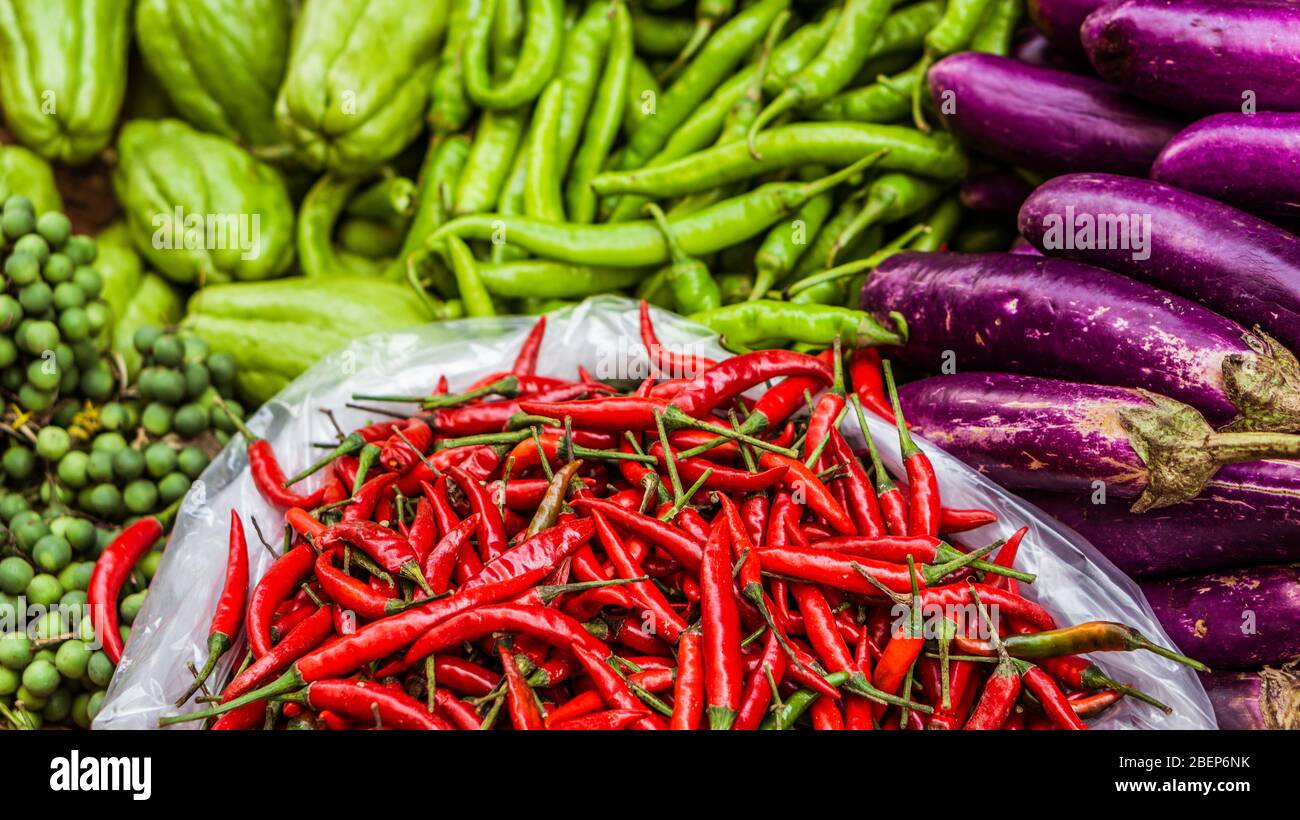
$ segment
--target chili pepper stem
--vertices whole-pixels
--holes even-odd
[[[1129,628],[1126,638],[1126,642],[1131,649],[1144,649],[1157,655],[1187,666],[1199,672],[1207,672],[1211,671],[1206,665],[1196,660],[1154,643],[1137,631]]]
[[[736,711],[727,707],[715,706],[708,706],[707,713],[710,730],[730,730],[734,723],[736,716]]]
[[[216,707],[205,710],[162,718],[158,722],[159,727],[209,719],[260,700],[280,697],[308,685],[295,667],[291,667],[288,671],[268,684],[244,694]]]
[[[905,460],[912,456],[922,453],[911,437],[903,415],[890,360],[882,360],[881,365],[888,393],[894,413],[896,426],[898,430],[901,454],[901,458]]]
[[[301,472],[285,480],[283,486],[288,488],[327,466],[339,458],[361,450],[367,444],[359,434],[353,433],[347,436],[328,454]]]
[[[669,405],[663,413],[663,419],[666,426],[671,429],[690,428],[698,429],[713,433],[719,437],[745,443],[758,448],[792,458],[798,458],[798,452],[792,449],[779,446],[750,435],[757,426],[748,420],[741,426],[749,429],[742,431],[735,431],[722,426],[691,417],[674,405]]]
[[[1002,546],[1006,541],[1000,540],[977,550],[943,563],[927,566],[923,574],[928,585],[932,584],[949,575],[957,570],[970,565]]]
[[[182,707],[204,684],[211,675],[220,659],[230,648],[232,644],[230,637],[217,631],[209,637],[207,648],[208,656],[203,666],[196,674],[192,683],[185,692],[175,703],[178,708]]]

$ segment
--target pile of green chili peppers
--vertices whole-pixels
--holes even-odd
[[[955,140],[927,124],[935,119],[924,86],[928,65],[947,54],[970,49],[1006,54],[1024,0],[845,0],[829,3],[650,0],[465,0],[453,4],[434,75],[429,120],[433,135],[413,197],[409,227],[387,266],[391,277],[405,276],[438,300],[457,300],[467,316],[544,312],[598,293],[625,293],[711,325],[736,350],[783,346],[824,347],[850,326],[863,344],[905,338],[905,327],[886,328],[857,309],[857,293],[873,266],[898,249],[985,249],[986,233],[964,219],[954,187],[969,164]]]

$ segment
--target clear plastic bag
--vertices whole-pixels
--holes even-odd
[[[191,680],[186,663],[200,664],[205,656],[206,633],[223,577],[229,510],[238,508],[250,532],[251,577],[260,578],[272,561],[271,553],[257,544],[249,519],[255,517],[268,539],[278,542],[283,523],[281,515],[261,499],[248,476],[243,442],[234,441],[214,460],[184,502],[170,542],[94,726],[98,729],[147,729],[177,710],[172,704]],[[445,373],[454,392],[490,371],[508,369],[534,319],[518,317],[432,324],[417,329],[368,337],[326,358],[285,389],[250,420],[250,428],[268,438],[290,474],[306,465],[316,452],[311,443],[331,439],[334,430],[321,410],[329,408],[347,430],[368,420],[367,413],[343,407],[353,393],[419,394],[426,391]],[[1019,567],[1039,575],[1037,584],[1021,587],[1063,623],[1110,619],[1132,625],[1160,644],[1172,645],[1137,587],[1086,541],[929,444],[921,443],[936,465],[946,505],[990,509],[998,514],[1000,522],[972,533],[967,543],[988,543],[1028,524],[1030,531],[1018,556]],[[580,363],[600,377],[632,377],[645,372],[645,352],[639,343],[636,304],[618,297],[598,297],[550,315],[539,362],[539,374],[571,377]],[[1095,723],[1100,728],[1214,729],[1212,707],[1193,671],[1148,653],[1109,653],[1097,658],[1111,676],[1135,685],[1175,708],[1171,717],[1128,698]],[[665,344],[689,345],[700,355],[726,357],[711,331],[669,313],[655,312],[656,327]],[[899,468],[897,435],[889,424],[871,417],[868,422],[890,470]],[[224,680],[245,651],[242,642],[227,654],[214,680]],[[863,443],[851,413],[843,430],[857,446]]]

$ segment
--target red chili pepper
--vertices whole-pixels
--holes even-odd
[[[453,726],[441,717],[429,713],[425,705],[404,693],[363,682],[344,680],[318,680],[308,684],[297,699],[315,710],[330,710],[359,722],[372,724],[379,723],[385,728],[404,730],[454,730]]]
[[[768,380],[783,377],[802,377],[820,380],[820,384],[830,384],[834,378],[831,369],[824,361],[809,355],[787,350],[772,349],[749,352],[723,361],[695,377],[690,385],[675,398],[674,404],[686,414],[698,418],[729,402],[747,390]],[[744,426],[748,432],[754,430],[760,422],[747,420]],[[767,424],[775,423],[773,419],[765,418]]]
[[[594,690],[587,690],[576,695],[564,703],[549,711],[545,718],[545,723],[549,729],[558,723],[574,720],[601,710],[605,706],[605,702],[599,693]],[[637,714],[644,715],[644,709]]]
[[[462,591],[467,591],[483,585],[491,585],[515,576],[541,569],[548,574],[557,567],[559,563],[592,538],[595,533],[595,526],[590,520],[574,519],[559,524],[536,535],[504,553],[484,566],[483,570],[462,586]]]
[[[849,695],[846,700],[844,708],[845,725],[847,729],[860,731],[871,730],[875,728],[873,703],[859,695]],[[853,667],[856,672],[862,674],[868,681],[875,681],[875,675],[871,666],[871,638],[863,628],[855,646]],[[880,689],[879,682],[875,684]]]
[[[476,712],[473,707],[457,698],[445,689],[436,688],[434,692],[435,713],[452,723],[457,729],[473,731],[481,728],[481,723]]]
[[[249,584],[249,566],[246,540],[242,522],[236,511],[232,509],[225,576],[224,582],[210,626],[208,640],[208,657],[191,685],[177,702],[177,706],[183,705],[209,678],[219,659],[229,650],[242,625]]]
[[[717,364],[715,360],[705,357],[678,354],[665,348],[660,342],[654,329],[647,302],[642,300],[639,306],[641,339],[649,355],[652,375],[667,374],[673,376],[692,376]]]
[[[923,611],[936,606],[946,611],[952,608],[972,605],[971,588],[975,589],[987,606],[995,607],[1001,618],[1011,618],[1023,620],[1042,630],[1056,629],[1056,623],[1050,614],[1039,605],[1018,595],[999,588],[977,583],[956,583],[948,585],[923,589],[921,593]]]
[[[704,548],[700,568],[701,604],[701,619],[703,627],[704,666],[710,729],[730,729],[739,708],[743,681],[740,656],[740,628],[739,615],[733,589],[730,538],[730,527],[720,518],[712,527],[709,539]]]
[[[895,423],[895,416],[886,396],[881,369],[881,358],[878,350],[871,348],[861,348],[852,352],[849,359],[849,373],[853,388],[864,407],[891,423]]]
[[[365,553],[386,571],[406,577],[418,584],[428,594],[432,594],[421,570],[419,561],[407,540],[398,533],[374,522],[359,520],[345,520],[328,528],[317,539],[317,547],[323,551],[350,545]]]
[[[400,473],[419,461],[433,442],[433,431],[425,419],[417,416],[408,420],[406,424],[394,431],[394,435],[383,444],[379,457],[380,463],[389,470]]]
[[[754,671],[747,681],[733,728],[737,730],[752,730],[758,728],[772,700],[772,684],[779,686],[786,672],[787,658],[774,632],[769,630],[761,657]]]
[[[654,632],[670,642],[677,642],[687,625],[671,606],[658,587],[648,581],[638,581],[627,585],[626,589],[649,614]],[[592,510],[591,514],[597,536],[618,577],[627,579],[641,577],[646,573],[630,552],[603,514],[598,510]]]
[[[537,508],[550,484],[548,480],[541,478],[512,478],[507,482],[495,481],[489,484],[487,488],[494,502],[501,502],[508,508],[523,512],[531,513]],[[575,480],[582,482],[589,489],[596,483],[590,479],[579,477]],[[519,469],[519,462],[515,463],[515,470]]]
[[[545,728],[541,711],[528,684],[519,670],[514,656],[503,646],[498,646],[498,654],[503,666],[504,674],[507,685],[507,705],[512,724],[516,730],[541,730]]]
[[[593,713],[568,720],[550,724],[548,728],[558,730],[607,731],[624,729],[645,718],[645,713],[641,711],[625,710],[608,710]]]
[[[931,536],[918,535],[914,536],[883,536],[873,537],[851,536],[839,536],[813,541],[810,546],[826,551],[869,558],[877,560],[903,564],[910,555],[917,563],[931,563],[938,559],[954,557],[952,552],[940,553],[941,547],[945,546],[939,539]]]
[[[857,530],[852,520],[813,471],[797,460],[773,452],[763,452],[759,458],[759,464],[766,469],[784,465],[788,468],[782,482],[793,491],[802,491],[806,505],[823,518],[838,532],[848,535],[857,535]]]
[[[1095,692],[1073,692],[1068,697],[1068,701],[1075,714],[1081,718],[1097,716],[1122,699],[1124,694],[1115,689],[1106,689]]]
[[[249,603],[247,618],[247,629],[250,648],[257,659],[272,650],[270,630],[273,614],[282,601],[294,593],[300,584],[311,576],[315,561],[315,552],[308,544],[300,544],[276,560],[254,588]]]
[[[818,657],[830,672],[848,672],[852,675],[855,669],[854,659],[843,639],[835,622],[834,616],[821,590],[812,584],[802,583],[792,583],[790,588],[803,618],[807,637]]]
[[[1037,698],[1045,713],[1058,728],[1070,730],[1086,730],[1087,727],[1076,713],[1066,696],[1049,674],[1039,667],[1032,664],[1023,663],[1018,665],[1022,682],[1026,689]]]
[[[837,429],[830,429],[829,434],[831,452],[835,459],[846,467],[846,475],[837,483],[844,487],[849,503],[845,506],[852,516],[859,533],[869,537],[883,537],[887,531],[875,488],[853,451]]]
[[[228,702],[256,688],[284,671],[295,661],[322,643],[333,631],[333,607],[316,607],[309,616],[289,632],[282,641],[251,664],[230,682],[222,693],[222,703]]]
[[[453,656],[439,654],[435,659],[435,678],[439,689],[443,686],[460,693],[474,697],[481,697],[492,691],[500,681],[500,675],[474,662]]]
[[[631,396],[605,396],[591,399],[568,401],[530,399],[519,401],[519,408],[525,413],[558,419],[570,418],[575,428],[621,433],[627,430],[638,431],[655,428],[655,412],[663,413],[670,404],[665,400]]]
[[[546,327],[546,316],[540,316],[526,337],[515,359],[511,372],[516,375],[533,375],[536,370],[541,346],[544,338]]]
[[[346,500],[349,496],[349,490],[335,473],[332,472],[326,475],[321,500],[321,506],[332,506]]]
[[[667,728],[667,723],[657,715],[651,715],[625,682],[610,666],[607,661],[608,655],[602,656],[601,652],[590,649],[585,646],[575,644],[571,649],[604,701],[613,709],[648,712],[641,720],[633,724],[633,728],[657,729]]]
[[[999,519],[996,514],[990,511],[979,509],[957,509],[946,507],[941,507],[940,522],[940,532],[947,534],[957,534],[969,531],[995,522]]]
[[[689,630],[682,633],[678,645],[677,664],[677,675],[674,690],[674,700],[670,726],[673,730],[694,730],[700,728],[705,706],[704,664],[703,657],[702,636],[698,630]]]
[[[472,510],[480,516],[477,535],[481,558],[486,562],[496,558],[505,550],[507,540],[504,530],[504,524],[499,510],[493,501],[490,494],[482,484],[459,467],[451,467],[448,472],[451,479],[455,481],[469,500]]]
[[[265,722],[266,702],[260,700],[249,703],[244,706],[221,715],[212,723],[211,729],[215,731],[244,731],[261,729]]]
[[[621,507],[610,502],[591,498],[574,499],[573,506],[583,510],[598,510],[616,525],[665,550],[690,570],[697,571],[700,567],[702,547],[699,542],[672,525]]]
[[[324,492],[323,486],[308,495],[302,495],[286,488],[286,477],[269,442],[251,432],[242,419],[226,410],[223,403],[221,409],[247,442],[247,450],[250,473],[259,492],[268,503],[281,507],[300,507],[304,509],[311,509],[319,505]]]
[[[318,581],[328,598],[345,610],[351,611],[362,618],[369,620],[379,619],[401,611],[409,606],[407,601],[374,590],[367,584],[334,567],[332,560],[338,550],[326,550],[316,557],[315,570]]]
[[[370,424],[357,429],[354,433],[368,443],[377,443],[388,439],[393,435],[393,431],[405,423],[401,420],[388,420]]]
[[[1028,527],[1022,527],[1013,534],[999,550],[992,563],[1007,568],[1012,568],[1016,559],[1019,547],[1023,539],[1028,532]],[[987,581],[992,586],[1004,588],[1012,592],[1018,592],[1018,581],[1012,578],[995,575]]]
[[[784,379],[774,387],[766,391],[755,403],[744,427],[749,431],[772,429],[786,421],[793,414],[805,406],[805,393],[817,390],[832,380],[831,365],[833,361],[833,351],[829,349],[815,357],[826,369],[813,376],[795,376]]]
[[[708,477],[701,489],[725,492],[760,492],[782,481],[788,468],[782,465],[773,467],[757,473],[729,467],[701,458],[687,458],[675,457],[676,468],[683,481],[692,484],[704,477],[707,470],[711,473]],[[661,445],[657,443],[651,446],[649,453],[659,459],[663,464],[663,450]]]
[[[408,542],[417,558],[422,564],[434,546],[437,535],[437,523],[434,516],[431,502],[425,497],[421,497],[417,503],[415,513],[407,535]]]
[[[171,513],[165,512],[157,516],[144,516],[125,528],[111,541],[97,560],[87,590],[87,603],[99,620],[105,652],[115,665],[121,661],[123,646],[118,623],[118,594],[135,565],[164,533],[164,521],[169,519]]]
[[[1014,666],[1004,658],[995,668],[993,673],[986,682],[978,703],[963,728],[967,730],[991,730],[1001,728],[1010,714],[1021,688],[1020,678]]]
[[[887,386],[897,422],[901,455],[907,475],[910,492],[908,503],[909,514],[907,534],[937,536],[940,528],[941,504],[937,475],[929,458],[913,441],[905,423],[890,365],[887,360],[883,365]]]
[[[355,495],[353,502],[344,508],[342,516],[343,521],[367,521],[372,519],[380,500],[399,478],[397,473],[382,473],[366,481]]]
[[[471,538],[478,526],[478,513],[473,513],[466,519],[453,527],[428,554],[422,567],[423,572],[434,595],[448,591],[451,579],[461,557],[467,553],[472,553]]]
[[[434,429],[440,435],[454,437],[504,431],[512,417],[521,411],[553,418],[564,418],[548,413],[536,413],[525,406],[531,404],[548,405],[552,403],[565,403],[594,392],[592,386],[580,383],[565,382],[558,385],[515,400],[469,405],[454,408],[436,409],[431,415]],[[580,426],[575,417],[574,424]]]
[[[859,568],[894,592],[907,592],[911,589],[909,572],[906,565],[831,552],[814,547],[768,547],[759,547],[759,556],[764,570],[839,589],[878,598],[882,594],[878,588],[863,578]],[[974,561],[976,553],[971,553],[940,565],[921,564],[917,568],[922,587],[933,584],[944,578],[965,562]]]
[[[809,711],[814,730],[824,730],[839,731],[845,728],[844,717],[835,701],[823,698],[817,698],[811,705]]]
[[[327,529],[326,525],[314,518],[305,510],[298,508],[291,508],[285,514],[286,522],[300,535],[316,538]]]

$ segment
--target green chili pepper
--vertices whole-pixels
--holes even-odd
[[[1010,53],[1012,39],[1018,22],[1024,9],[1023,0],[992,0],[970,42],[970,50],[1004,56]]]
[[[496,315],[494,304],[478,272],[478,264],[471,251],[465,243],[453,235],[448,237],[445,245],[467,315],[473,318],[492,317]]]
[[[600,174],[591,183],[598,195],[631,193],[663,198],[685,195],[777,171],[818,163],[843,166],[873,151],[887,150],[880,164],[882,169],[907,172],[942,180],[955,180],[964,175],[967,165],[966,157],[957,142],[947,134],[923,135],[908,127],[857,123],[800,123],[771,129],[758,137],[761,160],[752,159],[744,143],[733,143],[704,150],[664,165],[623,172]]]
[[[651,14],[639,9],[632,16],[634,39],[636,51],[651,57],[674,57],[682,52],[690,42],[695,29],[694,21],[682,17]]]
[[[754,277],[745,273],[726,273],[716,277],[717,284],[721,292],[722,304],[733,304],[751,298],[754,285]]]
[[[564,82],[564,91],[555,143],[555,163],[557,179],[562,181],[568,172],[591,108],[600,78],[600,71],[611,33],[612,4],[601,0],[590,5],[565,37],[557,78]]]
[[[834,197],[828,192],[811,199],[801,207],[792,220],[778,222],[768,233],[754,258],[756,275],[749,299],[754,300],[765,298],[768,291],[778,282],[793,272],[800,258],[820,232],[834,206]],[[820,176],[827,171],[823,166],[811,166],[806,171]]]
[[[818,107],[807,112],[810,117],[818,120],[887,123],[895,122],[908,116],[914,89],[919,85],[924,73],[924,64],[919,62],[892,77],[881,77],[873,84],[854,89],[835,96]]]
[[[692,60],[708,40],[717,27],[734,13],[736,4],[735,0],[699,0],[696,7],[696,21],[692,29],[690,36],[673,61],[660,75],[661,81],[673,76],[685,65]]]
[[[629,288],[645,277],[645,269],[629,268],[598,268],[532,259],[520,261],[480,264],[478,270],[486,288],[493,294],[500,297],[558,299],[577,298]]]
[[[642,267],[666,263],[670,257],[667,244],[653,221],[613,224],[587,225],[548,222],[525,218],[504,219],[498,214],[481,214],[454,219],[435,232],[428,241],[434,249],[450,234],[478,240],[503,239],[540,256],[571,263],[615,267]],[[880,160],[881,151],[835,173],[812,182],[790,183],[770,183],[670,223],[685,252],[695,255],[707,254],[754,237],[779,219],[795,211],[811,198],[857,175]]]
[[[756,119],[751,128],[748,141],[750,153],[756,158],[763,156],[757,142],[759,133],[782,114],[799,106],[815,104],[828,99],[849,84],[867,60],[870,48],[889,13],[892,0],[845,0],[827,44],[815,59],[802,69]]]
[[[663,269],[642,280],[634,295],[637,300],[644,300],[654,306],[669,310],[675,310],[676,306],[669,281],[667,269]]]
[[[347,204],[345,213],[351,216],[377,221],[405,219],[413,215],[416,202],[417,190],[416,183],[405,177],[393,175],[382,178],[367,188],[356,194]]]
[[[431,84],[431,104],[428,121],[435,134],[450,134],[462,130],[473,113],[465,91],[463,63],[462,57],[464,44],[474,23],[484,14],[485,0],[459,0],[452,4],[446,37],[437,68]]]
[[[940,250],[950,241],[955,234],[962,215],[962,208],[959,197],[953,195],[940,200],[930,211],[925,218],[925,223],[930,230],[918,236],[909,246],[910,250],[933,252]]]
[[[864,258],[833,267],[799,280],[786,288],[785,293],[788,299],[821,283],[850,278],[873,269],[891,256],[901,251],[920,235],[927,231],[926,225],[915,225],[893,239],[886,246]]]
[[[820,696],[819,692],[804,688],[793,693],[775,710],[765,718],[760,725],[761,730],[790,730]],[[824,680],[837,687],[848,681],[850,675],[846,670],[825,675]]]
[[[709,327],[724,337],[729,344],[748,346],[770,339],[788,339],[795,342],[828,346],[839,336],[846,346],[855,348],[883,345],[899,345],[905,343],[907,336],[906,323],[900,315],[891,314],[897,328],[894,332],[885,328],[873,317],[864,311],[835,306],[800,304],[768,300],[758,300],[738,303],[691,315],[691,319]]]
[[[469,137],[455,136],[430,143],[418,179],[417,202],[401,248],[385,273],[385,278],[398,280],[407,275],[408,264],[424,254],[424,239],[446,221],[451,210],[451,197],[470,152]],[[443,267],[435,264],[433,283],[439,294],[446,298],[454,292],[454,282]]]
[[[670,135],[714,89],[733,73],[736,67],[759,42],[777,15],[788,7],[790,0],[760,0],[727,23],[708,39],[704,46],[671,86],[658,99],[654,116],[643,123],[632,136],[622,159],[622,168],[635,169],[660,150]]]
[[[556,78],[548,84],[538,100],[531,123],[526,165],[526,184],[524,190],[524,212],[529,217],[559,222],[564,221],[564,208],[561,190],[562,171],[558,168],[557,145],[565,95],[565,81]]]
[[[367,258],[372,261],[385,260],[385,264],[380,266],[378,273],[382,276],[387,266],[387,261],[400,251],[403,239],[401,231],[389,223],[353,217],[342,219],[336,231],[336,239],[340,255],[347,256],[355,255]]]
[[[942,18],[925,36],[922,78],[935,60],[961,50],[968,45],[978,29],[992,0],[950,0]],[[923,78],[913,91],[912,108],[915,124],[923,131],[930,131],[922,112],[923,91],[926,84]]]
[[[497,213],[504,216],[524,216],[526,209],[530,148],[526,143],[517,152],[497,205]],[[521,249],[504,242],[494,242],[491,249],[491,258],[494,263],[501,264],[526,258],[528,254]]]
[[[844,303],[851,290],[849,281],[842,277],[833,277],[826,280],[821,280],[789,297],[789,301],[798,304],[836,305]],[[851,252],[844,255],[854,257],[873,253],[879,249],[883,242],[884,230],[882,225],[873,225],[863,232],[851,246]],[[820,268],[808,273],[804,278],[824,273],[826,269]],[[861,213],[861,208],[853,210],[855,215]],[[850,303],[848,307],[857,307]],[[855,200],[860,204],[861,200]]]
[[[684,252],[659,205],[650,203],[647,208],[662,234],[670,253],[671,265],[668,276],[677,304],[682,311],[693,313],[720,307],[722,303],[721,291],[706,265]]]
[[[509,111],[485,111],[479,121],[474,140],[457,185],[454,212],[459,215],[489,211],[496,206],[524,133],[527,116],[525,108]]]
[[[333,238],[334,228],[348,201],[361,182],[361,178],[339,179],[327,174],[314,185],[303,200],[298,216],[297,233],[297,249],[299,264],[304,276],[315,277],[361,273],[349,270],[336,254]]]
[[[930,205],[943,193],[944,188],[936,182],[901,173],[886,173],[874,180],[868,189],[864,205],[853,220],[837,235],[828,255],[826,263],[828,267],[834,265],[836,259],[854,239],[873,224],[893,222],[912,215]]]
[[[612,21],[606,63],[586,125],[581,144],[573,160],[566,192],[566,203],[569,217],[573,222],[588,223],[596,217],[597,199],[589,184],[606,160],[618,133],[627,99],[634,54],[632,21],[625,4],[616,0],[611,6]]]
[[[662,95],[662,90],[653,73],[641,59],[633,58],[622,125],[625,135],[629,136],[636,133],[656,112],[657,102]]]
[[[500,111],[514,109],[536,98],[555,74],[559,62],[564,32],[564,0],[527,0],[527,27],[517,60],[505,79],[498,84],[493,83],[489,69],[489,49],[493,20],[503,0],[488,0],[489,6],[471,29],[464,46],[463,67],[467,94],[474,103],[485,109]]]
[[[923,46],[925,36],[941,20],[946,4],[945,0],[924,0],[904,7],[888,15],[867,52],[867,59],[873,59],[886,55],[914,53]]]

